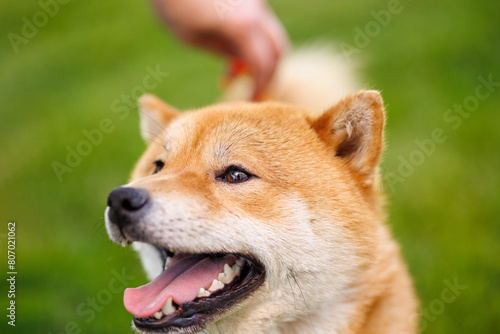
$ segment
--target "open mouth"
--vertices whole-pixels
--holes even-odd
[[[125,290],[124,297],[125,308],[134,315],[134,323],[137,328],[147,332],[170,333],[190,333],[201,330],[208,324],[227,311],[234,305],[244,300],[265,281],[265,272],[262,265],[256,260],[249,257],[237,254],[188,254],[160,248],[164,261],[164,271],[150,283],[137,288],[130,288]]]

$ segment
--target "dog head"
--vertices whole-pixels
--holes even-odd
[[[382,147],[384,112],[380,95],[374,91],[359,91],[322,113],[314,113],[292,106],[275,103],[226,103],[181,113],[149,94],[140,99],[142,135],[149,145],[136,166],[130,183],[111,192],[106,213],[106,227],[112,240],[125,245],[132,243],[139,252],[152,282],[139,288],[126,290],[124,300],[126,308],[134,315],[134,325],[139,331],[155,333],[194,333],[214,324],[225,333],[253,333],[305,318],[326,304],[340,304],[356,278],[369,264],[375,245],[379,216],[377,184],[377,166]]]

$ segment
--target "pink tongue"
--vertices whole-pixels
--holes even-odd
[[[223,270],[225,262],[231,265],[235,264],[235,257],[230,255],[222,258],[214,258],[203,256],[197,256],[180,254],[173,257],[168,269],[163,272],[151,282],[137,288],[129,288],[124,291],[124,304],[126,309],[135,316],[141,318],[152,316],[161,309],[170,296],[177,305],[194,300],[201,288],[207,289]]]

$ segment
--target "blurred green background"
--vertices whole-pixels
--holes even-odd
[[[16,328],[6,326],[7,286],[4,279],[1,286],[2,332],[41,333],[129,333],[131,317],[122,306],[122,288],[145,283],[145,277],[133,251],[110,243],[105,232],[102,217],[109,190],[125,182],[144,145],[139,135],[137,109],[131,105],[116,114],[122,94],[137,93],[150,68],[168,72],[151,91],[180,108],[197,107],[211,103],[218,97],[217,80],[225,66],[221,59],[181,45],[158,22],[148,2],[125,0],[98,2],[67,1],[44,23],[41,4],[36,1],[0,2],[0,211],[2,255],[2,271],[6,272],[6,238],[8,221],[16,221],[17,245]],[[345,48],[355,48],[362,65],[360,69],[366,87],[381,90],[388,109],[387,148],[382,166],[390,211],[389,223],[401,244],[422,302],[422,327],[426,333],[500,333],[500,183],[499,178],[500,156],[500,86],[500,3],[496,0],[401,1],[399,13],[392,14],[388,23],[378,15],[389,6],[390,1],[320,1],[278,0],[270,2],[282,20],[295,44],[322,38],[336,41]],[[53,167],[54,161],[65,165],[68,151],[79,148],[88,152],[58,179]],[[90,147],[84,147],[85,135],[100,127],[103,119],[112,128]],[[453,294],[443,292],[450,285],[461,285]],[[34,20],[41,26],[35,30],[23,27]],[[462,114],[453,111],[454,105],[464,105]],[[436,131],[442,131],[437,141],[432,139]],[[494,82],[485,87],[484,80]]]

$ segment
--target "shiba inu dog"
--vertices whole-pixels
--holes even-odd
[[[142,134],[149,145],[134,169],[130,183],[111,192],[105,215],[107,232],[112,240],[125,246],[131,243],[139,253],[151,282],[141,287],[125,290],[124,306],[133,316],[133,326],[140,333],[209,333],[240,334],[317,333],[362,334],[417,333],[417,301],[397,244],[392,238],[384,222],[377,167],[383,146],[384,106],[378,91],[358,91],[339,99],[342,89],[352,89],[344,69],[336,67],[334,57],[300,52],[284,61],[265,97],[278,102],[225,102],[181,113],[152,95],[145,95],[139,100]]]

